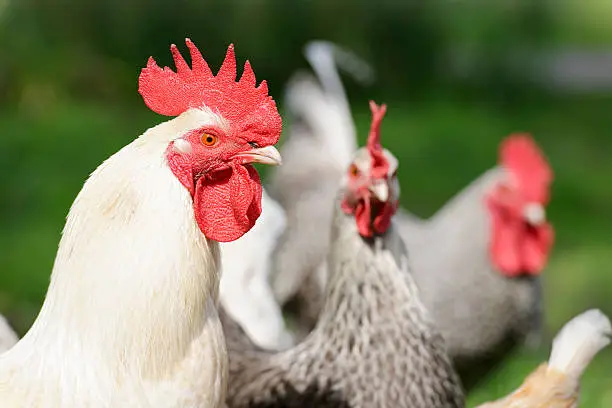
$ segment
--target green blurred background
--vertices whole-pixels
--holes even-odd
[[[219,67],[228,43],[234,42],[240,62],[248,55],[260,80],[266,78],[282,109],[282,89],[290,74],[306,66],[301,47],[311,39],[327,39],[345,46],[373,64],[378,80],[367,89],[345,81],[362,138],[369,124],[368,97],[390,105],[383,129],[385,142],[401,159],[402,204],[421,216],[429,216],[461,188],[495,163],[498,142],[513,131],[530,131],[548,155],[556,174],[549,216],[557,228],[557,244],[545,275],[546,338],[539,352],[522,351],[470,396],[470,404],[500,396],[514,388],[548,354],[551,336],[570,318],[590,307],[599,307],[612,317],[611,229],[612,177],[612,24],[612,2],[601,0],[427,1],[373,0],[207,0],[146,1],[131,0],[0,0],[0,297],[0,309],[22,335],[35,318],[44,295],[65,215],[87,175],[103,160],[151,126],[164,119],[147,110],[137,92],[137,76],[151,54],[162,64],[170,64],[169,43],[181,44],[187,35],[197,43],[212,67]],[[583,407],[612,407],[612,347],[597,357],[583,381]]]

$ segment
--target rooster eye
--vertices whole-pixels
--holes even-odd
[[[349,174],[354,177],[358,176],[359,174],[359,170],[356,165],[352,164],[349,169]]]
[[[204,145],[209,147],[214,145],[217,143],[218,139],[216,136],[211,134],[206,133],[202,135],[201,140]]]

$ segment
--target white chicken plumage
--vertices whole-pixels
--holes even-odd
[[[0,355],[0,403],[3,408],[217,408],[223,406],[227,387],[227,350],[217,310],[221,266],[218,241],[226,242],[237,239],[251,228],[259,215],[261,192],[259,177],[250,163],[279,164],[280,156],[273,146],[280,136],[281,119],[264,82],[258,86],[248,61],[240,81],[236,81],[235,53],[231,44],[218,74],[214,76],[195,45],[187,38],[193,67],[189,67],[174,44],[171,48],[177,71],[160,68],[151,57],[139,78],[139,91],[148,107],[159,114],[176,117],[150,129],[102,163],[90,176],[72,205],[61,238],[47,294],[38,317],[26,335],[8,351]]]
[[[278,245],[278,240],[286,227],[286,215],[282,207],[263,190],[262,199],[262,213],[255,226],[241,238],[235,241],[221,244],[221,255],[223,272],[220,287],[220,301],[225,311],[245,332],[256,345],[265,349],[278,350],[290,347],[293,343],[292,335],[286,328],[281,309],[276,302],[268,280],[273,249]]]

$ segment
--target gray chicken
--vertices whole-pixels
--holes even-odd
[[[407,213],[398,213],[400,234],[409,248],[412,270],[424,302],[444,336],[455,364],[465,386],[468,390],[518,346],[539,335],[542,317],[541,283],[539,275],[546,263],[553,241],[553,227],[546,221],[545,208],[549,199],[549,190],[553,175],[548,163],[531,137],[527,135],[512,135],[501,144],[499,166],[486,172],[462,191],[429,220],[422,221]]]
[[[282,306],[297,293],[306,277],[315,276],[325,280],[325,259],[329,245],[328,231],[332,216],[332,209],[337,187],[357,148],[356,133],[347,99],[336,67],[336,63],[362,83],[370,81],[373,75],[369,66],[354,55],[329,42],[315,41],[305,46],[305,54],[317,77],[304,73],[299,73],[293,77],[286,88],[285,107],[291,124],[289,137],[280,148],[284,165],[272,170],[267,187],[268,192],[286,210],[287,226],[273,255],[272,287],[277,300]],[[312,291],[313,296],[321,291]]]
[[[409,269],[406,248],[391,221],[398,206],[399,186],[396,176],[397,159],[379,144],[379,126],[387,108],[371,103],[373,119],[367,147],[359,150],[345,175],[333,209],[329,258],[329,280],[324,307],[314,330],[304,341],[293,348],[276,354],[251,347],[242,347],[241,341],[235,339],[237,327],[226,331],[230,356],[230,375],[227,405],[231,408],[251,408],[309,406],[344,408],[448,408],[464,406],[464,396],[459,380],[446,353],[444,341],[423,305]]]

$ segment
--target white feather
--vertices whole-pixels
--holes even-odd
[[[612,327],[609,319],[599,310],[595,309],[591,309],[579,315],[568,322],[560,331],[554,339],[551,353],[548,365],[550,369],[554,369],[564,373],[570,377],[578,379],[582,374],[590,362],[598,352],[610,343],[610,336],[612,336]]]
[[[238,240],[221,244],[223,272],[220,289],[220,296],[223,307],[234,320],[239,324],[254,343],[263,348],[274,350],[286,349],[293,344],[292,337],[285,325],[280,307],[275,300],[269,283],[272,252],[286,227],[286,217],[283,208],[264,191],[262,197],[262,213],[253,228]]]

